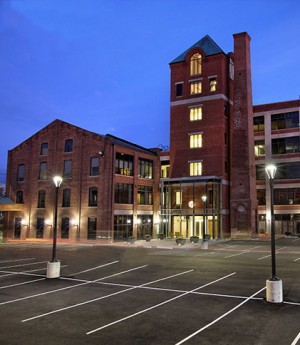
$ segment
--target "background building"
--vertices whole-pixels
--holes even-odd
[[[277,166],[277,171],[274,183],[274,200],[275,228],[276,234],[300,234],[300,120],[299,116],[300,108],[300,100],[299,100],[254,106],[255,156],[256,162],[257,188],[257,192],[259,215],[259,230],[269,232],[271,223],[270,204],[270,192],[269,185],[265,180],[264,168],[266,164],[271,162]]]
[[[8,237],[19,238],[48,238],[52,236],[55,189],[52,178],[56,175],[63,176],[63,181],[59,190],[58,225],[58,237],[64,239],[96,239],[105,238],[118,240],[131,236],[141,237],[146,233],[152,235],[154,230],[154,215],[158,212],[159,202],[159,182],[160,166],[158,153],[109,135],[104,136],[90,132],[59,120],[56,120],[9,152],[8,159],[7,191],[15,203],[23,206],[22,211],[8,212],[6,219],[6,226],[8,230]]]

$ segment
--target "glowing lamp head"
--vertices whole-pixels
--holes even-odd
[[[273,164],[268,164],[265,168],[265,170],[269,179],[272,180],[275,178],[277,167]]]
[[[58,176],[54,176],[53,179],[53,181],[55,185],[57,188],[60,187],[61,183],[62,183],[63,179],[62,177],[57,175]]]

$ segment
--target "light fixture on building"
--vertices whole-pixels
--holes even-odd
[[[271,225],[271,256],[272,270],[272,274],[271,278],[266,281],[266,301],[273,303],[280,303],[283,301],[282,284],[282,280],[276,276],[276,262],[275,239],[275,229],[274,208],[273,185],[276,172],[277,168],[274,164],[270,164],[265,167],[265,170],[269,180],[270,191]]]

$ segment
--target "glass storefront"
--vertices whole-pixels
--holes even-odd
[[[181,237],[188,238],[192,236],[197,236],[202,239],[206,234],[215,239],[220,238],[221,192],[221,183],[220,179],[212,178],[214,179],[204,179],[170,180],[162,181],[161,196],[161,212],[159,233],[163,234],[167,237]]]

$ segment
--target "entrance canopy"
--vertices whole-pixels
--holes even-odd
[[[24,207],[24,205],[22,204],[17,204],[10,198],[6,196],[0,196],[0,212],[9,211],[23,211]]]

